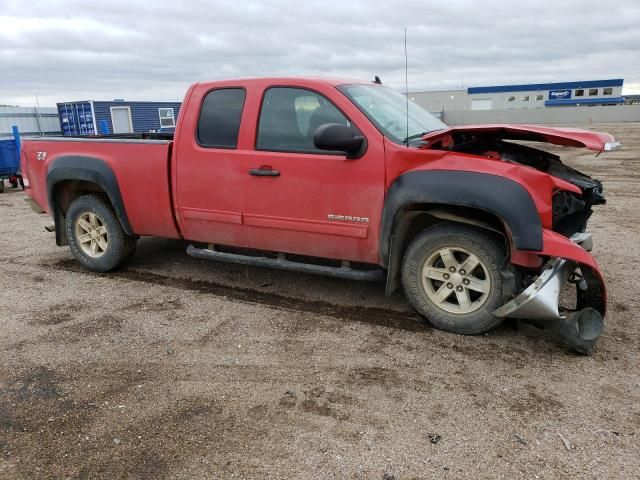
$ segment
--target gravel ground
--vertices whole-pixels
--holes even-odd
[[[543,331],[509,322],[487,336],[463,337],[436,331],[415,316],[400,293],[386,300],[383,283],[357,283],[284,272],[201,261],[186,256],[183,242],[144,238],[130,267],[107,276],[89,273],[75,264],[67,248],[56,248],[53,235],[43,229],[51,219],[31,213],[18,190],[0,194],[0,478],[337,478],[341,479],[506,478],[640,478],[640,390],[638,325],[635,313],[639,306],[640,124],[597,125],[626,144],[624,150],[595,157],[594,152],[557,148],[570,164],[604,181],[609,204],[598,208],[591,221],[597,257],[607,276],[610,295],[606,329],[591,358],[570,353]]]

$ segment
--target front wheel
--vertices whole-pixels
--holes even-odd
[[[460,224],[442,223],[426,229],[414,239],[405,252],[402,269],[402,280],[405,293],[412,305],[437,328],[459,334],[479,334],[491,330],[501,323],[502,319],[491,314],[503,303],[504,296],[502,271],[505,267],[505,248],[499,239],[482,230]]]
[[[81,264],[92,271],[105,272],[118,268],[128,261],[135,249],[136,243],[136,238],[125,234],[117,217],[110,204],[99,195],[90,194],[79,197],[72,202],[66,214],[65,226],[71,252]]]

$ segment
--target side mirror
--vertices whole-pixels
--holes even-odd
[[[313,140],[316,148],[324,150],[345,152],[348,158],[357,158],[361,156],[366,148],[366,142],[364,137],[358,135],[354,132],[353,128],[342,124],[329,123],[319,126],[315,131]]]

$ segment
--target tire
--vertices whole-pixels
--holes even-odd
[[[98,272],[107,272],[118,268],[125,264],[135,252],[137,237],[126,235],[110,204],[102,196],[90,194],[79,197],[72,202],[66,214],[65,227],[71,251],[77,261],[90,270]]]
[[[505,286],[502,274],[507,262],[504,245],[488,232],[465,225],[446,222],[433,225],[416,236],[405,251],[402,267],[402,281],[405,294],[414,308],[426,318],[436,328],[458,334],[472,335],[484,333],[496,327],[502,322],[501,318],[493,316],[492,312],[503,304]],[[470,272],[464,269],[465,265],[472,268]],[[477,259],[477,266],[473,266]]]

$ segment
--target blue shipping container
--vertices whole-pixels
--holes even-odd
[[[173,132],[179,113],[181,102],[173,102],[117,101],[85,101],[58,103],[58,111],[63,135],[88,135],[114,133],[143,133],[152,131]],[[108,132],[103,132],[101,126],[106,123]]]
[[[94,122],[94,117],[91,102],[87,101],[81,102],[59,103],[57,105],[60,119],[61,129],[63,135],[89,135],[95,133]]]

